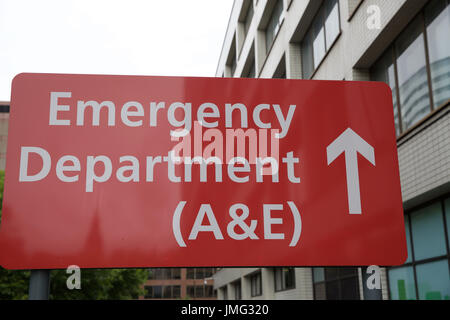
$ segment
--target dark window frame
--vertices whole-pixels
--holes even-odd
[[[323,17],[322,26],[324,31],[325,51],[324,55],[319,63],[314,68],[314,51],[313,47],[314,39],[312,39],[311,43],[310,52],[312,59],[312,71],[309,77],[305,77],[304,72],[302,67],[302,79],[306,79],[308,80],[313,78],[317,71],[321,66],[324,60],[326,60],[327,56],[332,49],[335,45],[340,37],[342,32],[341,16],[340,5],[340,0],[337,0],[338,13],[338,17],[339,31],[336,37],[327,49],[326,36],[326,17]],[[324,14],[325,10],[325,2],[324,0],[315,14],[314,17],[308,27],[300,44],[300,48],[304,47],[304,42],[314,24],[317,20],[320,14]]]
[[[315,285],[322,284],[326,285],[325,286],[325,296],[326,294],[326,290],[327,284],[333,282],[337,282],[338,284],[339,299],[336,300],[342,300],[342,281],[347,279],[356,278],[358,283],[357,290],[358,295],[357,300],[361,299],[361,295],[359,287],[359,274],[358,267],[323,267],[324,271],[324,280],[316,282],[314,278],[314,271],[312,271],[313,296],[313,299],[316,300],[317,296],[316,292]],[[328,279],[326,269],[332,269],[330,268],[334,269],[338,269],[337,270],[345,268],[346,269],[355,269],[356,273],[355,274],[343,275],[338,274],[337,278]],[[328,297],[325,298],[328,300]]]
[[[181,269],[179,268],[149,268],[149,271],[148,280],[173,280],[173,279],[177,280],[181,279]]]
[[[397,114],[399,126],[399,133],[396,140],[399,140],[422,124],[424,120],[428,118],[433,113],[449,103],[450,99],[449,99],[440,106],[434,106],[433,88],[429,55],[429,47],[427,29],[425,15],[425,10],[431,2],[427,2],[421,9],[408,23],[392,42],[382,53],[378,59],[373,64],[370,69],[372,69],[389,50],[392,52],[392,61],[394,68],[395,91],[397,98]],[[421,31],[421,35],[423,35],[423,42],[425,53],[425,66],[427,74],[427,81],[429,101],[429,112],[419,120],[408,128],[406,128],[403,122],[398,74],[397,60],[399,57],[396,46],[397,40],[401,35],[410,25],[414,23],[418,17],[420,21]],[[450,1],[446,0],[447,6],[450,5]],[[372,75],[373,71],[370,71],[371,80],[373,79]]]
[[[181,286],[179,285],[147,285],[145,286],[144,287],[145,293],[144,298],[147,299],[177,299],[181,298]],[[160,288],[160,297],[154,297],[154,288],[156,287]],[[176,286],[178,288],[178,292],[177,296],[174,295],[175,289]],[[169,296],[166,296],[167,289],[170,293]]]
[[[250,289],[251,297],[255,297],[263,295],[262,294],[263,289],[262,288],[262,275],[261,271],[260,271],[250,275]],[[259,288],[259,292],[257,289]],[[255,287],[254,285],[255,282]]]
[[[285,19],[284,15],[285,9],[285,5],[284,0],[275,0],[276,2],[273,7],[268,19],[267,24],[267,25],[264,30],[264,37],[266,53],[266,60],[270,53],[279,33],[281,29]],[[279,25],[277,30],[273,36],[272,40],[270,44],[267,43],[267,36],[268,28],[270,23],[274,17],[274,14],[276,10],[276,8],[279,3],[281,3],[281,9],[280,16],[278,16],[278,19]]]
[[[389,298],[390,300],[392,295],[389,283],[389,271],[401,268],[408,267],[412,267],[416,300],[420,300],[417,279],[417,273],[416,268],[421,265],[432,262],[447,260],[450,273],[450,255],[449,236],[447,226],[449,222],[446,219],[446,212],[445,201],[450,199],[450,192],[441,196],[431,200],[407,210],[405,210],[405,219],[408,219],[409,227],[410,225],[409,239],[411,247],[411,261],[399,266],[395,266],[387,268],[386,273]],[[441,203],[441,209],[444,232],[445,240],[446,254],[429,258],[418,260],[415,259],[415,256],[413,240],[413,233],[411,221],[411,214],[419,210],[435,204],[436,203]]]
[[[232,283],[233,284],[234,294],[234,300],[242,300],[242,284],[240,279]]]
[[[273,271],[274,277],[274,286],[275,292],[280,292],[295,289],[296,287],[296,283],[295,268],[291,267],[280,267],[278,268],[274,268],[274,273]],[[286,286],[285,279],[285,269],[288,269],[288,272],[292,272],[292,278],[293,280],[291,285],[290,286]],[[277,271],[282,273],[281,276],[281,289],[277,289]]]

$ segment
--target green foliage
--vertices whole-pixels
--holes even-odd
[[[71,290],[67,289],[66,282],[70,275],[64,270],[54,270],[51,274],[51,278],[50,299],[66,300],[67,299],[87,300],[102,299],[132,299],[144,294],[142,286],[147,277],[148,273],[148,269],[81,269],[81,290]]]
[[[56,299],[60,300],[71,299],[83,300],[104,299],[132,299],[144,294],[143,285],[148,275],[148,269],[81,269],[81,290],[74,289],[70,291],[67,287],[66,282],[70,274],[66,274],[66,270],[55,270],[51,271],[50,293],[50,299]],[[30,272],[9,270],[0,267],[0,300],[24,299],[28,299],[28,287]],[[3,201],[4,177],[4,171],[0,171],[0,228],[1,226],[1,212]]]

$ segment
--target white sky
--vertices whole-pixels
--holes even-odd
[[[186,76],[214,76],[227,26],[233,0],[39,0],[0,0],[0,101],[10,101],[11,80],[17,73],[28,72],[149,75]]]

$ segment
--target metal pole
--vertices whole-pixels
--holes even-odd
[[[49,300],[50,278],[50,270],[31,270],[31,274],[29,284],[29,295],[28,300]]]
[[[382,300],[382,296],[381,279],[380,280],[380,289],[372,288],[374,289],[369,289],[367,285],[368,285],[368,280],[371,275],[372,274],[367,273],[367,268],[369,267],[361,267],[362,274],[363,290],[364,300]]]

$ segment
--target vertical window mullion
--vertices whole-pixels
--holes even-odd
[[[416,263],[414,250],[413,235],[413,230],[412,225],[411,218],[410,214],[406,215],[408,216],[410,229],[410,233],[411,253],[411,263],[413,270],[414,283],[415,287],[416,299],[419,300],[419,296],[417,280],[416,267]]]
[[[403,122],[401,110],[401,103],[398,77],[397,62],[397,52],[396,47],[394,44],[392,47],[392,52],[394,68],[395,87],[396,93],[397,108],[398,118],[399,124],[400,134],[403,133]]]
[[[446,221],[446,213],[445,198],[443,198],[441,202],[443,218],[444,230],[446,244],[447,252],[447,260],[449,268],[450,271],[450,253],[449,240],[449,236],[450,236],[447,231],[447,223],[449,223],[450,222]]]
[[[325,51],[325,55],[327,51],[327,45],[326,28],[325,24],[326,20],[326,8],[325,4],[322,4],[322,24],[324,36],[324,42],[325,48],[324,46]],[[322,59],[323,60],[324,56]],[[319,63],[320,65],[320,62]]]
[[[424,44],[425,54],[426,66],[427,74],[428,86],[430,101],[430,110],[431,112],[434,108],[433,94],[432,87],[432,82],[430,65],[429,58],[428,39],[426,29],[426,25],[424,12],[422,11],[420,14],[422,22],[422,25],[424,37]]]

